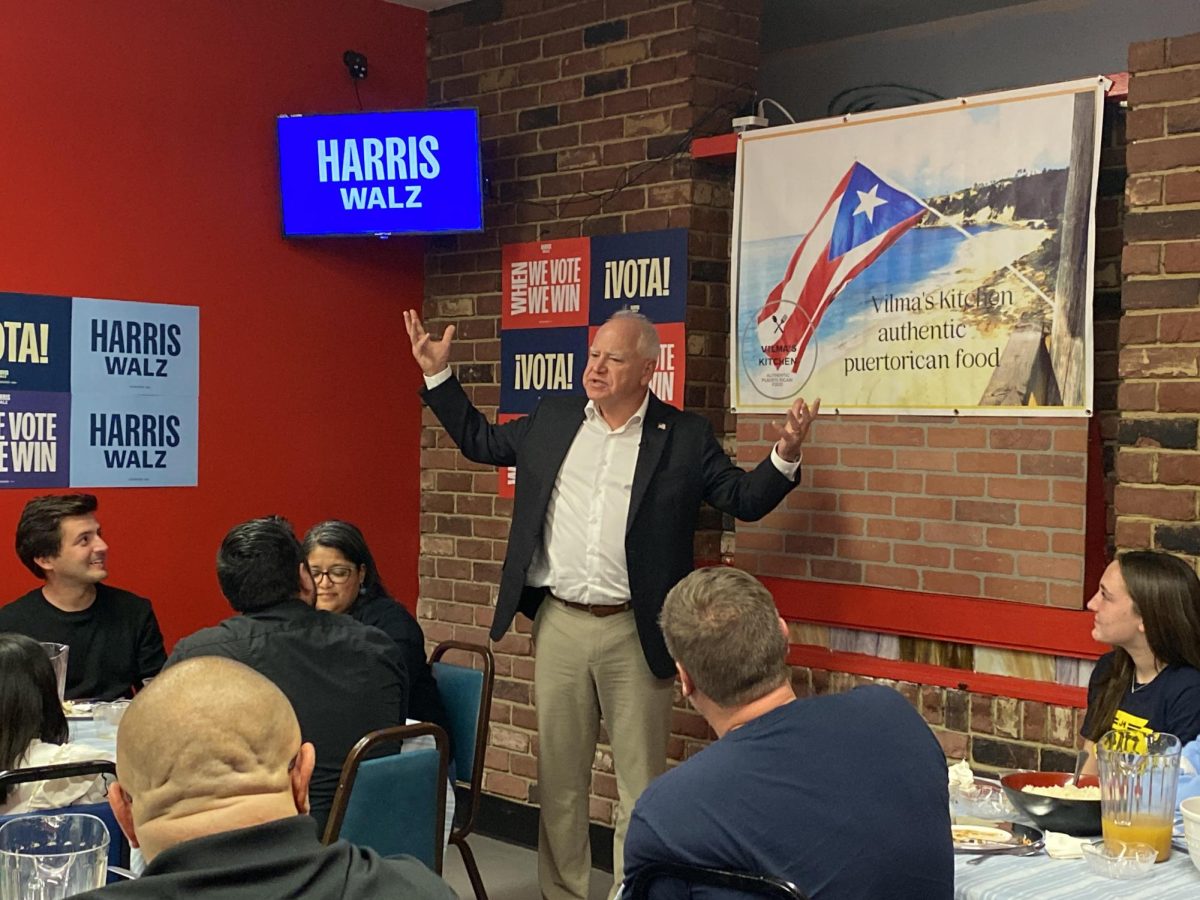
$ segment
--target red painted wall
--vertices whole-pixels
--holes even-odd
[[[199,486],[195,488],[99,490],[101,522],[110,545],[110,582],[152,598],[168,643],[230,614],[215,580],[213,556],[226,529],[245,518],[271,513],[286,515],[300,532],[319,518],[344,517],[360,524],[395,595],[415,603],[418,530],[419,378],[403,341],[402,308],[421,305],[422,239],[289,241],[281,239],[273,117],[281,113],[352,111],[359,107],[341,55],[351,48],[368,55],[371,74],[359,87],[367,110],[425,105],[425,13],[377,0],[210,0],[84,3],[52,0],[7,8],[0,44],[0,290],[199,305],[201,330]],[[36,584],[11,551],[0,553],[0,601],[15,597]],[[11,534],[29,491],[0,491],[0,534]]]

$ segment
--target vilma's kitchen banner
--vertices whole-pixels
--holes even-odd
[[[125,486],[188,486],[197,484],[198,370],[199,312],[197,307],[0,292],[0,488],[120,487]]]
[[[1092,302],[1095,194],[1098,172],[1104,79],[1092,79],[849,116],[745,133],[739,143],[735,204],[731,376],[733,407],[742,413],[782,410],[797,396],[822,400],[824,409],[848,414],[1090,415],[1092,410]]]
[[[665,403],[682,407],[686,350],[684,335],[687,283],[687,229],[672,230],[565,239],[506,245],[502,251],[501,383],[498,422],[510,421],[532,411],[542,397],[558,394],[583,394],[582,378],[594,332],[618,310],[627,309],[642,313],[655,324],[660,340],[659,362],[649,388]],[[512,497],[516,478],[514,469],[500,469],[499,496]]]

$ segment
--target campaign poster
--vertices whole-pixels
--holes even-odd
[[[85,298],[74,298],[71,334],[72,361],[71,390],[77,392],[195,397],[199,391],[199,307]]]
[[[497,421],[503,423],[533,411],[542,397],[557,394],[584,394],[582,379],[595,331],[617,311],[628,309],[646,316],[656,326],[660,341],[659,359],[649,388],[664,402],[681,408],[683,400],[686,362],[687,229],[553,240],[507,245],[502,250],[501,393]],[[515,468],[500,468],[498,475],[498,496],[513,497],[517,475]]]
[[[502,249],[502,329],[561,328],[571,326],[585,326],[588,322],[590,271],[590,247],[588,238],[569,238],[557,240],[505,245]]]
[[[1014,415],[1090,416],[1092,405],[1092,266],[1103,85],[1097,78],[752,131],[741,137],[735,186],[731,375],[732,397],[736,411],[762,412],[785,409],[797,396],[822,399],[825,410],[854,414]]]
[[[0,293],[0,389],[14,391],[31,391],[68,392],[71,388],[71,298],[21,293]]]
[[[640,313],[656,323],[682,322],[685,318],[687,293],[687,229],[671,229],[662,231],[598,236],[591,239],[592,265],[589,320],[592,325],[603,324],[617,310],[630,309]]]
[[[501,383],[500,410],[509,413],[530,413],[542,398],[560,394],[583,393],[582,375],[587,362],[588,333],[586,328],[561,328],[520,330],[504,333],[501,344]]]
[[[191,486],[197,485],[198,431],[198,397],[75,393],[72,397],[70,485],[78,487]]]
[[[60,488],[69,486],[71,451],[70,444],[71,396],[64,392],[33,392],[1,391],[0,396],[0,488]]]

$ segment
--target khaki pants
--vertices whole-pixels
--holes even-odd
[[[649,782],[665,771],[674,680],[654,677],[644,659],[632,610],[602,618],[565,606],[548,596],[539,608],[534,624],[535,656],[535,698],[539,734],[538,779],[541,811],[539,826],[539,883],[544,900],[587,900],[591,863],[588,835],[590,781],[600,721],[602,715],[610,738],[619,797],[613,845],[614,877],[613,897],[622,880],[624,840],[633,806]]]

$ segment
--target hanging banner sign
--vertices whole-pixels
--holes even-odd
[[[785,410],[797,396],[822,400],[825,409],[848,414],[1091,415],[1092,349],[1091,309],[1095,190],[1098,177],[1103,80],[1095,79],[881,111],[746,133],[739,142],[733,270],[731,381],[734,408],[742,413]]]

